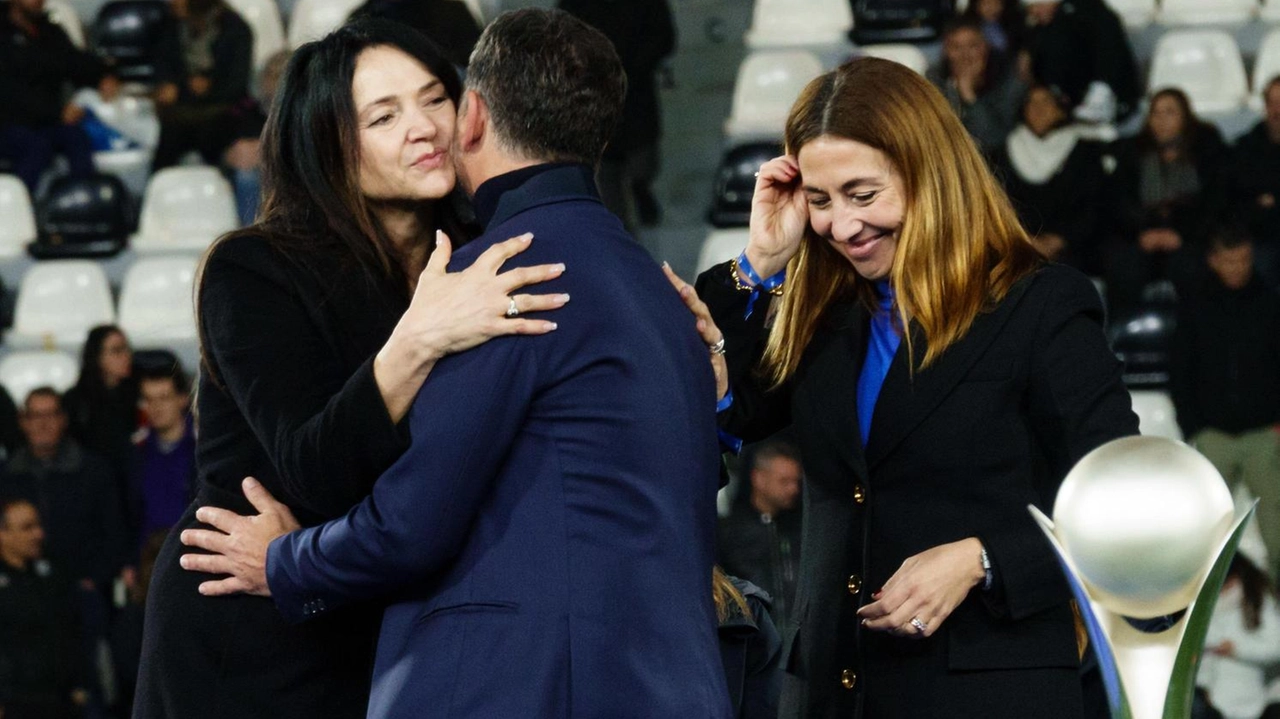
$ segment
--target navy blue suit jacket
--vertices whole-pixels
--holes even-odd
[[[553,316],[560,329],[545,336],[501,338],[439,362],[410,410],[412,448],[376,482],[372,495],[343,518],[283,537],[269,547],[268,580],[279,611],[295,622],[354,601],[396,593],[384,617],[377,655],[369,717],[727,717],[730,712],[718,650],[711,587],[718,464],[714,388],[705,346],[696,334],[690,315],[655,264],[600,202],[585,166],[550,167],[503,195],[485,234],[454,254],[454,265],[467,265],[489,245],[527,231],[535,233],[534,245],[510,264],[566,263],[566,274],[534,291],[570,293],[572,301]]]

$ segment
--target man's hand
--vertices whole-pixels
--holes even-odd
[[[176,84],[172,83],[163,83],[154,90],[154,100],[156,104],[162,106],[174,104],[177,100],[179,95],[179,90]]]
[[[189,89],[194,96],[201,97],[207,94],[211,87],[211,80],[207,77],[198,75],[190,78],[188,83]]]
[[[69,103],[63,107],[61,118],[63,125],[74,125],[80,122],[85,117],[85,112],[83,108],[73,103]]]
[[[198,589],[202,595],[211,596],[245,593],[260,596],[270,596],[265,567],[268,545],[275,539],[301,527],[287,506],[275,500],[265,488],[253,478],[246,478],[241,485],[246,497],[260,514],[253,516],[242,516],[221,508],[204,506],[197,511],[196,518],[219,531],[192,529],[183,531],[180,538],[184,545],[206,550],[211,554],[184,554],[179,565],[188,570],[229,576],[223,579],[203,582]]]

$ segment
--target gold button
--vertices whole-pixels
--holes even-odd
[[[862,580],[860,576],[855,574],[849,576],[847,586],[849,593],[855,595],[859,593],[862,585]]]
[[[866,495],[865,490],[862,485],[855,485],[853,495],[856,504],[864,504]]]
[[[846,689],[852,690],[856,684],[857,678],[856,673],[849,669],[844,669],[841,674],[841,685]]]

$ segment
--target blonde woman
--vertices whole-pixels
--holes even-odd
[[[803,556],[797,602],[798,630],[788,653],[782,715],[813,717],[1038,717],[1081,717],[1082,708],[1077,649],[1067,587],[1047,543],[1029,518],[1028,503],[1050,509],[1057,487],[1072,463],[1100,443],[1138,431],[1118,365],[1103,337],[1099,297],[1083,274],[1041,260],[968,135],[939,92],[908,68],[864,57],[816,79],[802,92],[786,124],[786,155],[763,165],[756,185],[748,247],[737,260],[711,269],[698,280],[703,305],[686,285],[680,288],[708,342],[724,337],[730,390],[721,401],[723,431],[750,442],[789,426],[805,465]]]

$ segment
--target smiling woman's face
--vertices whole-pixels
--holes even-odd
[[[401,50],[384,45],[363,50],[357,60],[352,87],[360,149],[360,189],[370,200],[383,201],[439,199],[449,194],[455,185],[455,172],[449,153],[454,133],[456,109],[443,84],[425,66]]]
[[[897,244],[897,234],[904,218],[905,194],[901,177],[882,152],[856,141],[824,135],[802,146],[797,157],[813,230],[850,262],[859,275],[875,282],[889,277]]]

